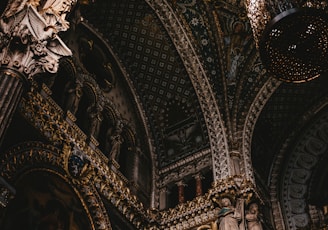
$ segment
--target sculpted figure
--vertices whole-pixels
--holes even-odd
[[[102,118],[101,120],[101,115],[99,111],[99,107],[98,109],[96,105],[92,105],[87,108],[87,112],[89,120],[89,135],[94,137],[97,138],[99,131],[100,125]]]
[[[236,211],[235,207],[232,206],[230,199],[225,197],[226,198],[222,198],[221,203],[223,207],[222,208],[219,212],[219,217],[218,215],[219,221],[219,230],[239,230],[239,225],[238,223],[241,219],[241,214],[237,211]]]
[[[76,115],[74,114],[77,112],[80,99],[82,95],[82,89],[80,85],[69,81],[65,87],[65,95],[66,93],[65,100],[65,111],[70,110],[72,114]]]
[[[111,136],[111,140],[112,148],[109,154],[109,157],[112,159],[116,159],[120,152],[121,144],[123,143],[123,139],[121,134],[123,130],[123,123],[120,121],[118,121],[116,125],[116,128],[113,135]]]
[[[107,129],[105,136],[105,141],[104,152],[107,153],[105,154],[110,153],[111,149],[111,144],[112,146],[111,140],[111,136],[112,136],[114,131],[114,127],[113,126],[109,126]]]
[[[248,230],[263,230],[262,225],[260,219],[258,207],[259,206],[255,203],[251,203],[253,204],[250,204],[248,212],[247,212],[245,217],[247,221],[247,224]]]
[[[49,25],[54,26],[57,30],[58,31],[65,31],[69,28],[69,24],[66,20],[66,16],[69,12],[72,7],[76,2],[76,0],[47,0],[43,6],[42,7],[43,14],[48,24]]]

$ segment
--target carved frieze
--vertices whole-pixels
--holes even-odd
[[[242,146],[243,162],[242,173],[244,173],[247,179],[249,179],[255,183],[252,165],[251,156],[251,142],[255,125],[258,118],[263,108],[273,92],[277,89],[281,82],[274,79],[269,79],[260,90],[250,108],[245,120],[244,128],[242,136],[242,140],[243,144]]]
[[[327,151],[328,147],[327,142],[327,124],[328,118],[327,115],[317,120],[299,139],[298,142],[292,152],[286,170],[286,174],[283,179],[283,197],[286,198],[282,201],[288,222],[288,229],[305,228],[309,226],[311,222],[309,213],[308,212],[308,194],[310,189],[311,177],[313,177],[313,173],[315,168],[323,158],[322,158]]]
[[[84,133],[75,125],[67,122],[61,110],[59,111],[49,103],[50,98],[45,98],[35,90],[31,90],[22,101],[19,107],[21,114],[41,132],[47,139],[51,141],[57,146],[63,146],[62,158],[55,158],[58,164],[66,170],[67,174],[71,176],[72,183],[83,186],[92,181],[96,189],[121,212],[132,223],[139,228],[148,223],[147,213],[142,203],[137,200],[136,196],[131,194],[127,184],[119,175],[110,169],[101,152],[93,150],[86,141]],[[49,159],[53,158],[50,154]]]

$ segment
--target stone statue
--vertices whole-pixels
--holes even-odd
[[[79,102],[82,95],[82,89],[80,85],[81,84],[77,84],[74,82],[68,82],[65,87],[65,99],[64,97],[65,103],[65,109],[66,111],[70,109],[71,113],[75,115],[78,109]]]
[[[209,224],[199,226],[197,229],[198,230],[218,230],[216,220],[215,222],[211,222],[210,226]]]
[[[259,214],[258,205],[256,203],[252,203],[251,205],[250,203],[249,209],[246,214],[245,217],[247,221],[247,229],[250,230],[263,230]]]
[[[111,124],[107,129],[105,135],[105,139],[104,152],[107,153],[105,154],[110,153],[111,149],[111,135],[112,137],[114,130],[114,128]]]
[[[225,197],[221,200],[222,207],[220,211],[219,212],[219,217],[218,215],[219,221],[219,225],[218,229],[221,230],[239,230],[239,225],[238,223],[241,219],[241,213],[232,206],[231,201],[229,198]]]
[[[89,121],[89,130],[88,128],[89,135],[94,137],[97,138],[99,132],[100,124],[102,120],[101,115],[99,111],[99,109],[96,105],[92,104],[87,108],[87,112]]]
[[[47,0],[42,7],[41,13],[43,13],[44,17],[47,22],[48,25],[55,27],[57,31],[65,31],[69,28],[69,24],[66,20],[66,16],[70,11],[72,7],[76,2],[76,0]]]
[[[121,134],[123,130],[123,123],[120,121],[118,121],[116,125],[116,128],[113,135],[111,137],[111,141],[112,147],[110,152],[109,155],[110,158],[115,160],[118,155],[119,155],[120,151],[121,145],[123,142],[124,141]]]

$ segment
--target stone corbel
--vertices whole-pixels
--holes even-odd
[[[236,175],[238,176],[232,176],[224,179],[218,180],[213,183],[213,188],[209,190],[209,196],[213,198],[212,199],[214,202],[216,199],[220,199],[224,197],[228,197],[232,200],[230,201],[234,201],[238,198],[241,198],[245,200],[245,201],[247,205],[251,200],[255,199],[259,199],[258,193],[256,192],[256,188],[252,182],[241,175]]]

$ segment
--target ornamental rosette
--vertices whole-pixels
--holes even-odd
[[[31,45],[31,49],[36,56],[46,56],[47,54],[46,46],[46,42],[37,41],[36,43],[32,44]]]

